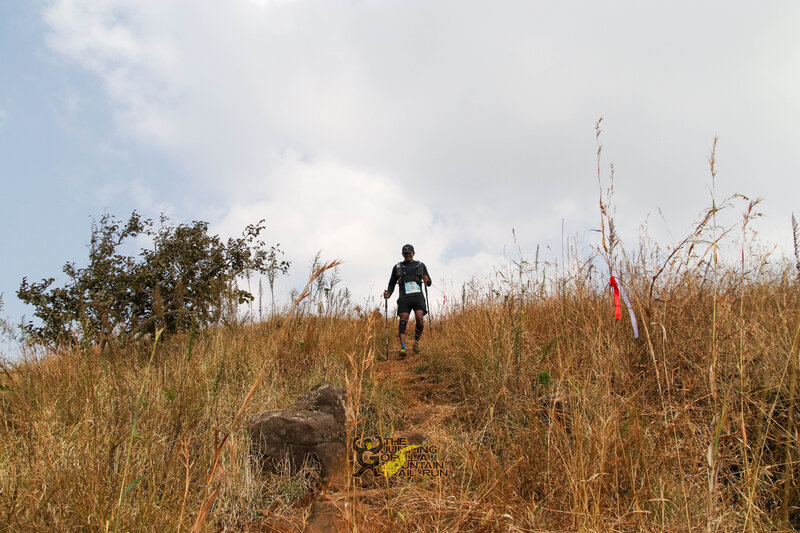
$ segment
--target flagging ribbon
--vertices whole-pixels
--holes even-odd
[[[614,303],[615,319],[620,321],[621,317],[620,294],[620,289],[616,279],[614,276],[611,276],[610,283],[614,290]]]
[[[621,320],[621,313],[620,296],[628,308],[628,309],[634,334],[634,338],[638,338],[638,327],[634,312],[630,303],[621,285],[615,277],[611,275],[610,284],[614,290],[614,302],[615,320]]]

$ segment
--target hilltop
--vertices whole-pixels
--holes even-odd
[[[171,336],[101,353],[90,346],[49,353],[5,367],[2,376],[0,440],[0,514],[12,530],[188,530],[199,520],[199,530],[302,531],[314,501],[329,501],[344,511],[344,519],[357,530],[442,531],[647,530],[776,530],[799,526],[797,381],[800,290],[792,269],[768,275],[720,268],[715,278],[688,262],[667,270],[673,281],[651,287],[652,276],[633,267],[622,275],[641,329],[637,340],[625,315],[617,322],[605,283],[590,269],[561,280],[507,278],[505,283],[472,291],[433,321],[423,336],[423,353],[403,361],[385,361],[385,324],[381,310],[358,311],[350,317],[295,315]],[[437,448],[448,475],[397,477],[382,485],[364,486],[355,480],[342,490],[319,489],[311,477],[256,474],[250,464],[245,420],[254,414],[283,407],[321,381],[345,387],[350,436],[419,434]],[[211,471],[217,452],[221,468]]]

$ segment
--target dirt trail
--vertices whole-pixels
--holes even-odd
[[[438,427],[447,419],[452,417],[457,406],[451,403],[447,389],[439,381],[436,376],[428,372],[428,362],[424,351],[419,354],[410,354],[405,358],[400,360],[395,353],[390,360],[376,363],[376,382],[395,381],[403,392],[406,409],[403,417],[406,423],[406,432],[418,432],[428,436],[431,429]]]
[[[424,351],[419,354],[411,353],[402,360],[394,353],[389,361],[380,361],[375,364],[375,381],[379,383],[390,381],[394,383],[394,389],[401,391],[403,404],[403,430],[387,436],[396,438],[405,437],[413,444],[431,443],[431,437],[442,428],[443,424],[455,415],[458,405],[451,402],[451,396],[445,386],[428,369],[428,361]],[[358,530],[367,533],[381,531],[381,510],[385,509],[386,501],[392,497],[393,489],[381,483],[369,483],[363,487],[351,487],[350,497],[343,491],[329,491],[316,505],[326,505],[325,510],[314,509],[304,531],[309,532],[335,531],[352,528],[352,524],[344,520],[348,500],[352,506],[349,518],[358,522]]]
[[[403,429],[385,437],[406,437],[413,444],[432,443],[431,437],[441,430],[447,420],[458,415],[459,405],[452,401],[452,396],[447,389],[428,368],[428,360],[424,351],[419,354],[410,353],[406,358],[400,359],[395,351],[389,361],[375,362],[375,381],[379,383],[392,382],[394,389],[401,393],[403,405]],[[383,530],[381,512],[385,508],[387,500],[391,499],[394,489],[380,483],[350,486],[349,493],[343,490],[326,490],[310,504],[309,515],[301,531],[315,533],[352,530],[354,520],[359,531],[369,533]],[[288,524],[282,526],[273,522],[262,529],[248,529],[248,531],[273,531],[278,532],[299,531]]]

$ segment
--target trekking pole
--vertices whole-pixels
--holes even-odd
[[[428,319],[430,331],[431,336],[432,334],[432,321],[430,305],[430,301],[428,295],[428,288],[427,284],[423,282],[425,288],[425,292],[426,306],[428,309],[428,313],[429,317]]]
[[[422,263],[418,263],[417,270],[417,274],[421,281],[424,287],[424,292],[425,304],[428,311],[428,316],[430,313],[430,301],[428,297],[428,290],[427,292],[428,284],[424,281],[423,276],[428,275],[427,272]],[[430,332],[432,335],[432,321],[429,315],[429,321]]]
[[[389,358],[389,347],[388,324],[388,299],[384,297],[385,303],[385,314],[386,336],[386,359],[388,362]]]

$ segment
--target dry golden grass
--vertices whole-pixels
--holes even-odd
[[[277,316],[263,323],[223,327],[108,353],[76,349],[7,365],[0,376],[0,522],[13,531],[212,531],[303,530],[311,499],[322,497],[307,476],[261,476],[249,466],[246,421],[253,413],[285,407],[321,380],[348,388],[348,429],[351,435],[421,430],[436,445],[449,468],[448,477],[398,479],[366,490],[353,482],[342,492],[323,495],[341,504],[352,530],[441,531],[649,530],[772,531],[800,527],[798,408],[800,286],[791,266],[772,271],[743,249],[742,265],[726,267],[710,258],[718,239],[706,237],[711,217],[674,251],[618,255],[612,260],[637,312],[641,335],[634,339],[626,316],[614,322],[606,280],[574,253],[566,269],[518,261],[487,286],[474,285],[425,332],[424,353],[401,366],[384,362],[384,322],[380,310],[358,311],[351,317]],[[414,375],[425,376],[427,389],[411,387]],[[426,415],[419,419],[409,413],[424,406]]]

